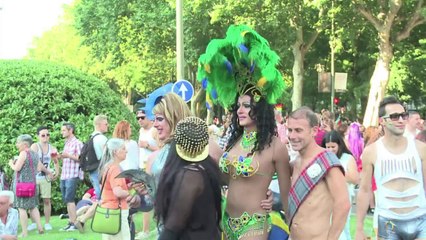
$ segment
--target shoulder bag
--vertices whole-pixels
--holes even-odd
[[[27,159],[28,159],[34,180],[33,182],[21,182],[20,179],[20,172],[22,169],[21,170],[17,172],[16,195],[17,197],[24,198],[29,198],[35,196],[36,190],[36,182],[35,178],[34,171],[33,163],[31,155],[29,151],[27,151]]]
[[[106,208],[102,207],[98,203],[91,225],[92,231],[94,232],[112,235],[115,235],[119,233],[121,229],[121,200],[119,200],[119,204],[117,209]],[[105,175],[100,196],[102,196],[103,189],[106,183],[106,179],[108,172]]]

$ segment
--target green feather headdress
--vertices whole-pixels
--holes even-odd
[[[229,108],[234,103],[237,96],[243,95],[251,91],[255,101],[259,101],[261,97],[265,98],[269,104],[275,104],[277,99],[281,97],[285,88],[285,85],[280,72],[275,68],[279,61],[279,57],[274,51],[270,49],[268,41],[248,26],[242,25],[231,25],[228,30],[224,39],[213,39],[208,45],[205,53],[200,56],[199,61],[197,80],[202,83],[203,88],[207,91],[206,104],[209,109],[213,103],[218,103],[225,108]]]

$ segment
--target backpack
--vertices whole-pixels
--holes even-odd
[[[94,144],[93,142],[94,138],[98,135],[100,135],[100,133],[98,133],[92,136],[91,136],[89,140],[84,144],[81,150],[81,152],[79,156],[79,161],[80,167],[83,171],[88,172],[92,171],[97,169],[99,165],[99,159],[98,159],[94,148]]]

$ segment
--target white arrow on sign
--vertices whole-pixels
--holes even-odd
[[[185,102],[189,102],[193,96],[194,94],[194,89],[192,85],[189,81],[185,80],[182,79],[174,83],[172,89],[173,92],[181,97]]]
[[[179,91],[181,94],[182,99],[185,99],[186,95],[187,94],[185,94],[187,90],[188,92],[188,90],[185,85],[185,84],[182,83],[180,87],[179,86]]]

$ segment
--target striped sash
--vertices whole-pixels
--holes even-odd
[[[317,157],[303,170],[293,186],[292,185],[289,192],[288,201],[289,206],[288,210],[288,214],[290,222],[289,226],[291,226],[293,218],[295,215],[299,207],[303,202],[309,194],[315,187],[326,175],[329,170],[334,167],[339,167],[344,174],[344,170],[339,160],[335,154],[328,151],[324,151],[317,155]]]

